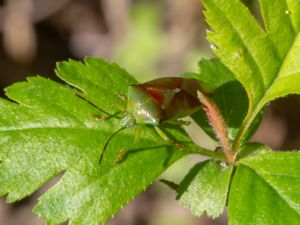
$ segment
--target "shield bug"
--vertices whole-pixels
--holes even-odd
[[[110,141],[116,134],[125,129],[130,127],[134,127],[137,125],[149,125],[153,126],[157,132],[163,139],[169,143],[181,147],[177,143],[169,138],[160,128],[161,125],[166,123],[178,125],[188,124],[187,122],[179,120],[179,119],[190,115],[197,111],[201,105],[196,92],[203,92],[203,89],[199,80],[191,78],[169,77],[164,78],[158,78],[145,83],[129,85],[128,89],[127,96],[118,96],[125,101],[124,116],[121,122],[121,128],[114,133],[109,139],[105,145],[100,157],[100,163]],[[121,161],[121,155],[125,154],[123,149],[118,157],[117,161]],[[136,131],[136,135],[135,140],[139,139],[139,131]]]

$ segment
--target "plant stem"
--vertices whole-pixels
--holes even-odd
[[[246,116],[244,121],[236,137],[232,146],[232,148],[234,155],[234,159],[235,159],[242,141],[245,135],[251,124],[255,118],[261,108],[258,104],[257,106],[254,111],[253,109],[252,111],[252,107],[249,107],[249,110],[247,116]]]
[[[199,146],[195,144],[194,144],[189,152],[198,154],[209,157],[223,161],[226,161],[227,158],[226,157],[223,153],[218,152],[206,149]]]

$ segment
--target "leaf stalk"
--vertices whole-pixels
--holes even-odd
[[[249,110],[247,115],[245,118],[244,122],[243,122],[239,131],[233,143],[232,147],[232,151],[234,155],[234,160],[236,159],[238,152],[240,146],[243,141],[244,138],[246,133],[256,116],[259,112],[259,111],[262,107],[260,105],[256,105],[258,106],[254,109],[256,110],[252,110],[252,108],[250,105]]]

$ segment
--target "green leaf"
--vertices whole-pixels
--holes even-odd
[[[67,62],[61,62],[57,64],[57,75],[63,80],[82,91],[81,95],[86,99],[94,104],[103,110],[112,114],[119,110],[117,106],[123,103],[121,99],[117,96],[118,94],[125,95],[127,94],[127,89],[128,85],[136,83],[136,80],[123,69],[116,64],[112,63],[113,64],[108,63],[102,59],[96,58],[87,57],[84,62],[84,64],[78,62],[74,60],[70,60]]]
[[[300,7],[299,2],[292,0],[275,0],[271,1],[260,1],[262,14],[264,22],[268,35],[273,43],[281,59],[285,57],[291,46],[294,41],[295,35],[299,32],[300,28]]]
[[[260,143],[256,142],[251,142],[243,145],[240,150],[238,155],[237,156],[237,160],[245,159],[246,158],[252,156],[254,156],[261,153],[271,152],[272,150],[268,148],[266,148],[266,146]]]
[[[300,152],[272,152],[270,153],[264,153],[242,160],[233,179],[230,191],[229,200],[229,225],[249,225],[251,224],[262,225],[300,224],[300,178],[299,174],[300,168]]]
[[[205,60],[201,60],[199,64],[201,71],[199,74],[195,73],[186,73],[181,76],[193,78],[200,80],[207,89],[212,92],[211,97],[214,101],[218,107],[227,126],[228,130],[229,137],[232,141],[236,136],[247,112],[248,106],[248,99],[246,93],[244,89],[241,85],[235,78],[233,73],[222,64],[219,60],[215,58],[216,59]],[[211,126],[203,109],[201,109],[191,116],[209,136],[218,141],[218,139],[212,127]],[[255,122],[251,128],[248,132],[248,139],[254,133],[261,121],[262,117],[262,112],[257,117]]]
[[[246,7],[242,4],[240,0],[204,0],[203,3],[206,9],[205,17],[207,21],[214,31],[208,32],[208,39],[215,47],[215,52],[224,64],[231,70],[246,89],[249,99],[249,107],[247,115],[242,125],[233,147],[236,152],[246,132],[256,116],[266,103],[276,98],[291,94],[299,94],[300,70],[299,62],[300,54],[300,37],[299,33],[300,25],[300,8],[299,4],[292,0],[260,1],[266,30],[266,32],[257,22]]]
[[[223,212],[226,203],[232,169],[232,167],[223,168],[220,164],[215,162],[211,160],[208,160],[195,165],[180,184],[178,190],[177,198],[182,206],[186,207],[191,209],[192,213],[197,216],[201,216],[205,212],[213,218],[219,217]]]
[[[30,77],[27,82],[16,83],[6,89],[7,96],[16,102],[0,99],[0,108],[1,112],[0,125],[0,195],[8,194],[6,202],[13,202],[28,196],[54,176],[63,173],[62,179],[42,196],[34,211],[51,224],[59,224],[69,219],[69,224],[87,225],[104,223],[129,201],[151,184],[168,166],[186,154],[175,149],[165,143],[150,126],[145,126],[141,135],[141,141],[134,144],[134,129],[127,129],[114,136],[108,147],[101,164],[99,164],[99,157],[107,141],[120,126],[120,120],[116,118],[104,120],[96,120],[93,115],[106,115],[84,99],[112,113],[118,108],[111,103],[118,100],[114,93],[126,93],[128,84],[137,82],[127,72],[117,66],[99,59],[87,58],[84,63],[73,61],[58,64],[58,75],[70,84],[80,89],[80,91],[41,77]],[[183,130],[178,128],[166,127],[166,132],[187,146],[192,151],[206,151],[212,154],[216,154],[194,145]],[[123,161],[119,164],[113,163],[122,148],[127,148],[127,153]]]

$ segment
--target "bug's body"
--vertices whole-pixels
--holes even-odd
[[[172,77],[166,78],[159,78],[142,84],[132,85],[128,87],[127,104],[126,112],[133,117],[135,124],[145,124],[157,126],[163,122],[172,121],[190,115],[199,109],[201,104],[197,96],[197,91],[201,90],[200,82],[196,79]]]
[[[132,127],[136,125],[149,125],[153,126],[159,135],[170,144],[176,145],[177,147],[182,148],[180,144],[170,139],[159,127],[162,123],[169,123],[181,125],[187,123],[183,121],[178,121],[179,118],[185,117],[190,115],[197,111],[200,107],[201,103],[198,98],[197,92],[203,92],[200,82],[198,80],[190,78],[168,77],[164,78],[160,78],[141,84],[134,84],[129,86],[126,99],[126,106],[123,111],[124,111],[125,115],[121,123],[121,128],[112,135],[105,146],[100,157],[100,163],[104,153],[108,144],[114,135],[115,135],[128,127]],[[139,139],[139,133],[137,130],[135,140]],[[123,148],[122,154],[119,155],[124,155],[125,150]],[[121,156],[115,161],[120,161]]]

